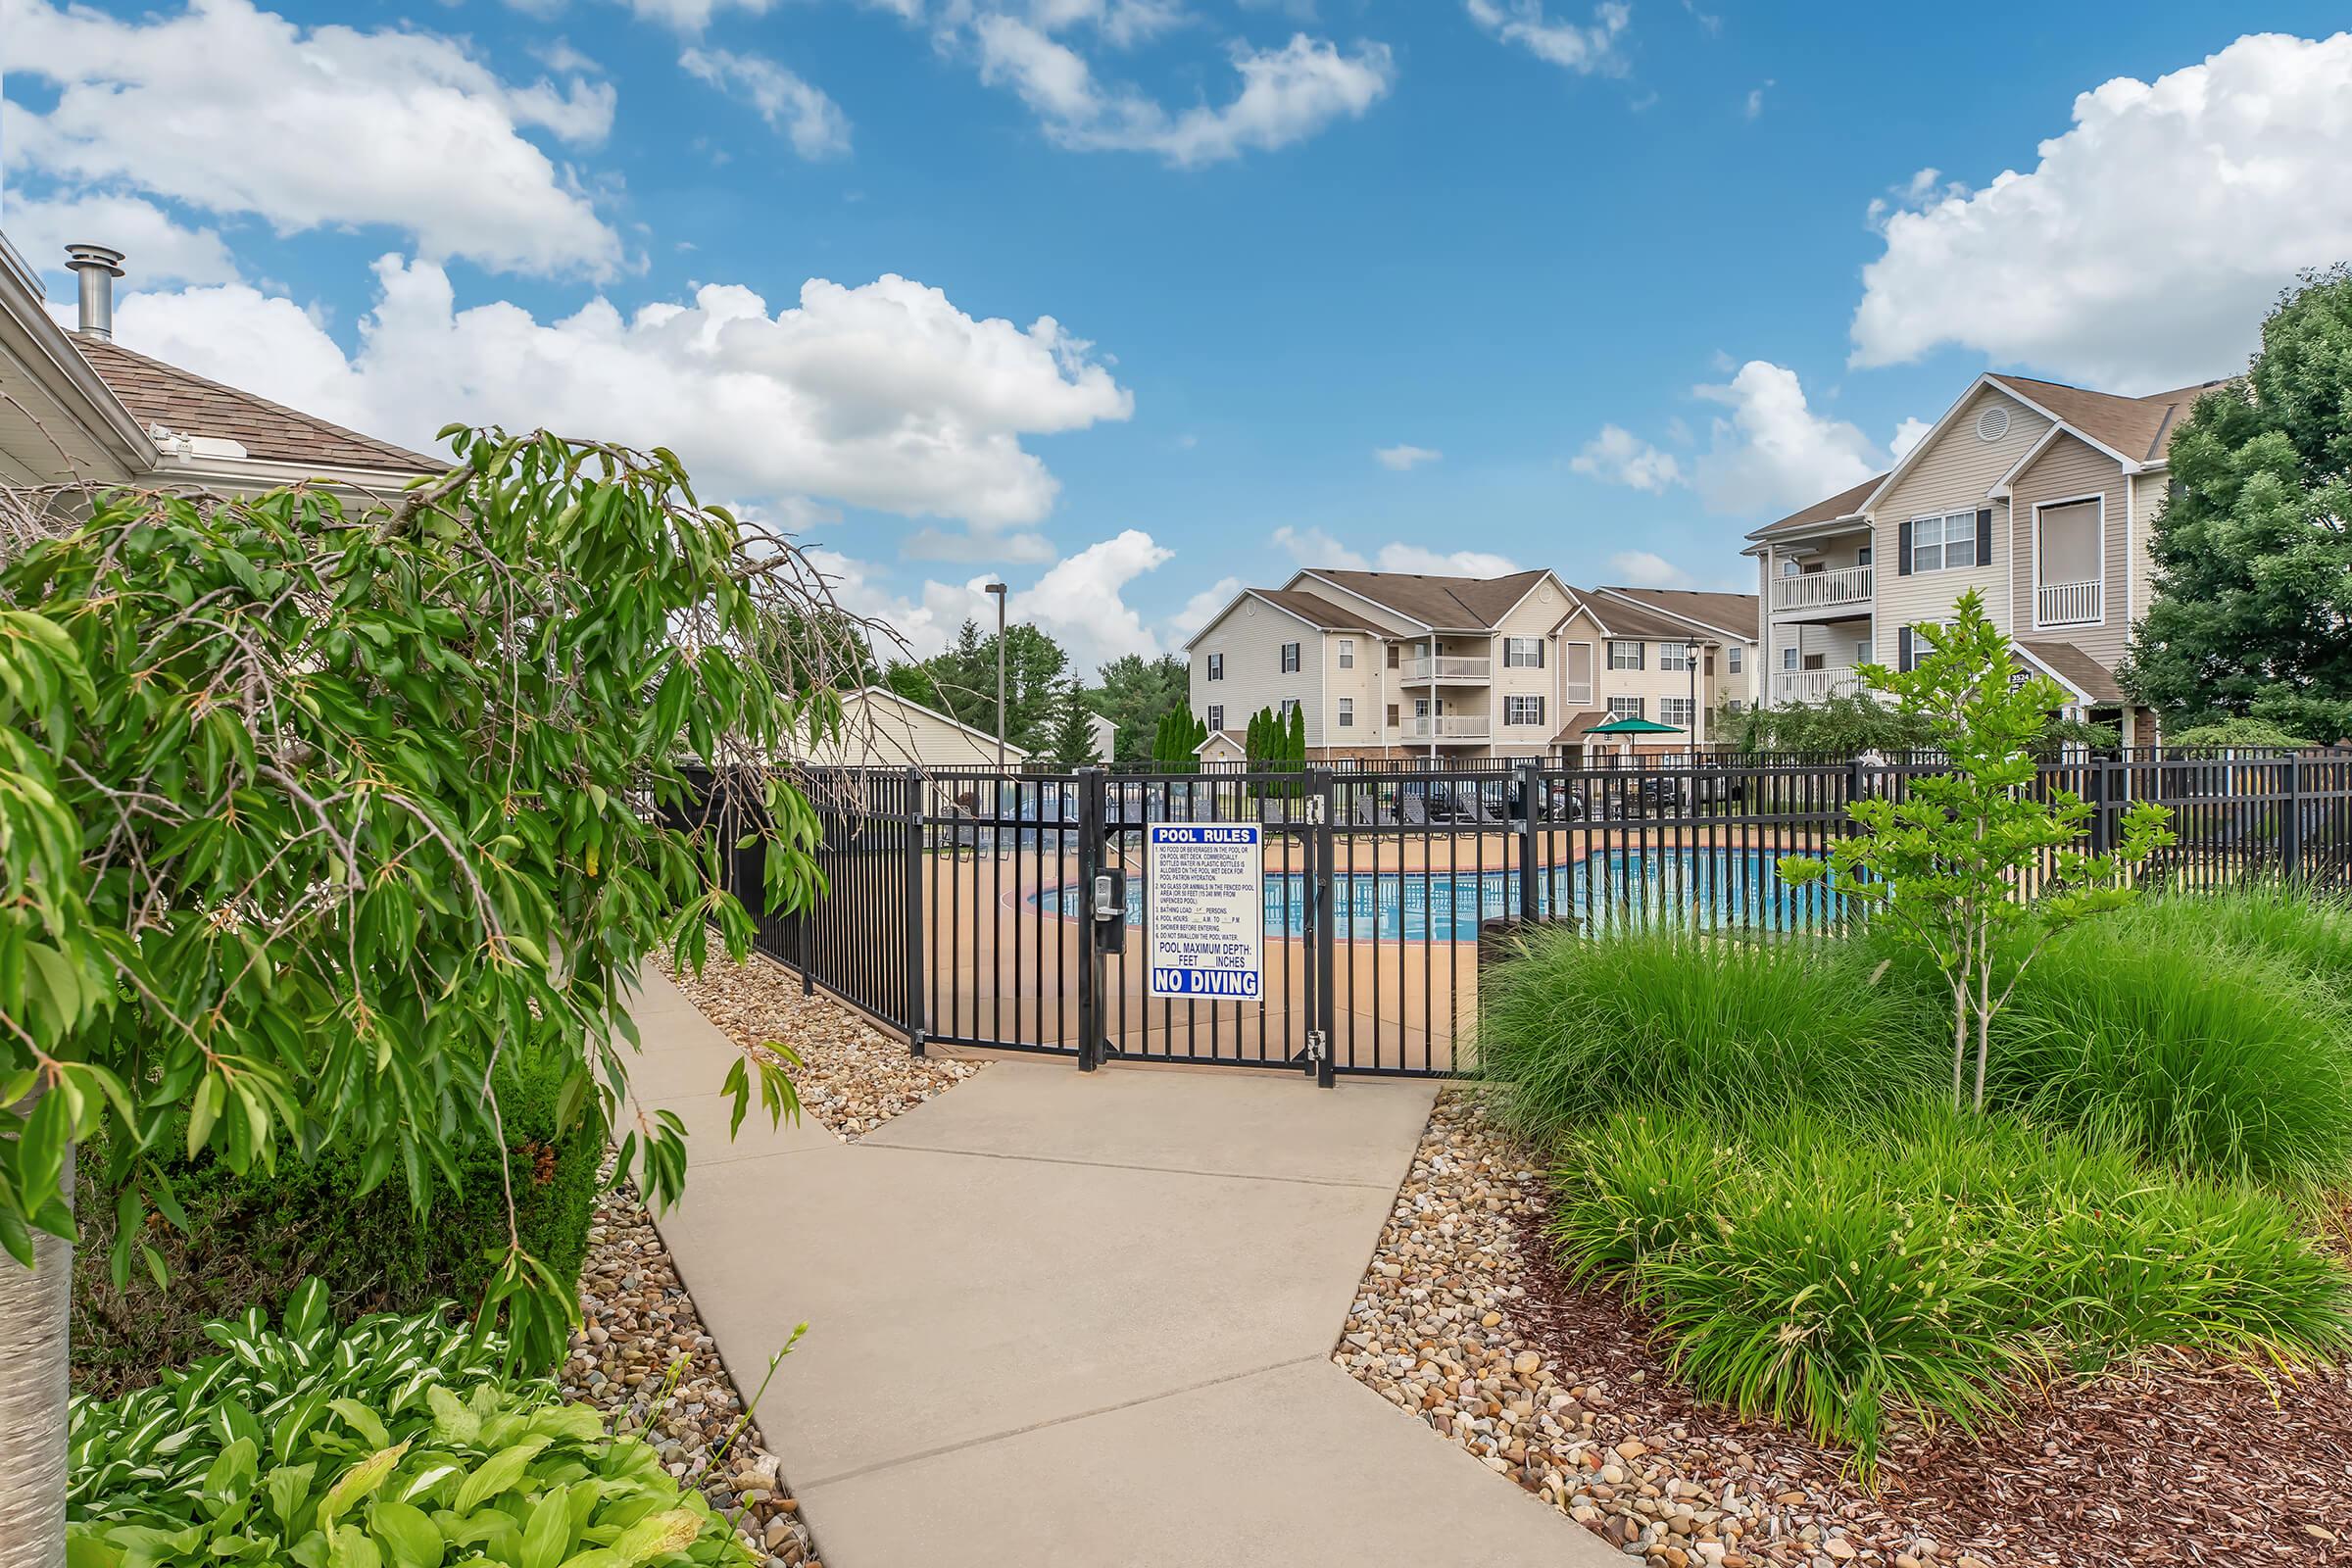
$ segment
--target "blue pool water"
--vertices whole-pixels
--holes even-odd
[[[1691,924],[1703,929],[1789,930],[1820,926],[1838,920],[1844,899],[1831,887],[1789,887],[1778,875],[1779,851],[1738,848],[1616,850],[1575,864],[1546,867],[1540,875],[1538,914],[1545,918],[1578,917],[1588,929],[1655,924]],[[1520,914],[1520,884],[1515,870],[1399,872],[1394,869],[1338,873],[1334,880],[1335,932],[1348,940],[1475,941],[1481,922]],[[1304,934],[1305,878],[1297,872],[1271,874],[1265,879],[1266,933],[1276,936]],[[1076,889],[1055,887],[1034,896],[1042,910],[1058,916],[1079,906]],[[1141,927],[1148,894],[1146,878],[1129,878],[1126,923]]]

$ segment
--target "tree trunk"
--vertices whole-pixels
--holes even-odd
[[[1967,970],[1965,965],[1953,987],[1953,1002],[1955,1017],[1952,1098],[1955,1112],[1965,1107],[1964,1074],[1968,1044]]]
[[[1977,1056],[1975,1074],[1975,1106],[1978,1113],[1984,1113],[1985,1098],[1985,1082],[1989,1048],[1990,979],[1990,956],[1988,951],[1979,967],[1979,997],[1977,1008]]]
[[[0,1255],[0,1568],[54,1568],[65,1561],[64,1525],[67,1483],[69,1368],[72,1244],[41,1232],[34,1232],[36,1267],[28,1271],[12,1258]],[[63,1174],[68,1197],[72,1196],[74,1157],[70,1150]]]

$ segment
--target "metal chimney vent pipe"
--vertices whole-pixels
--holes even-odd
[[[123,253],[93,243],[69,243],[69,268],[78,275],[78,330],[86,335],[112,341],[113,280],[123,275]]]

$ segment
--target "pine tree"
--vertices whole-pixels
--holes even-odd
[[[1076,680],[1063,683],[1055,705],[1053,726],[1051,755],[1055,765],[1065,771],[1099,764],[1102,761],[1095,738],[1092,713],[1085,704],[1082,689]]]

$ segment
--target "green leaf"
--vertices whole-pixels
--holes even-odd
[[[452,1503],[453,1510],[461,1514],[471,1513],[484,1498],[503,1493],[516,1484],[533,1458],[547,1446],[548,1439],[534,1438],[508,1446],[485,1460],[468,1474]]]
[[[422,1510],[402,1501],[380,1498],[369,1504],[368,1527],[396,1568],[438,1568],[445,1554],[445,1541],[440,1531]]]

